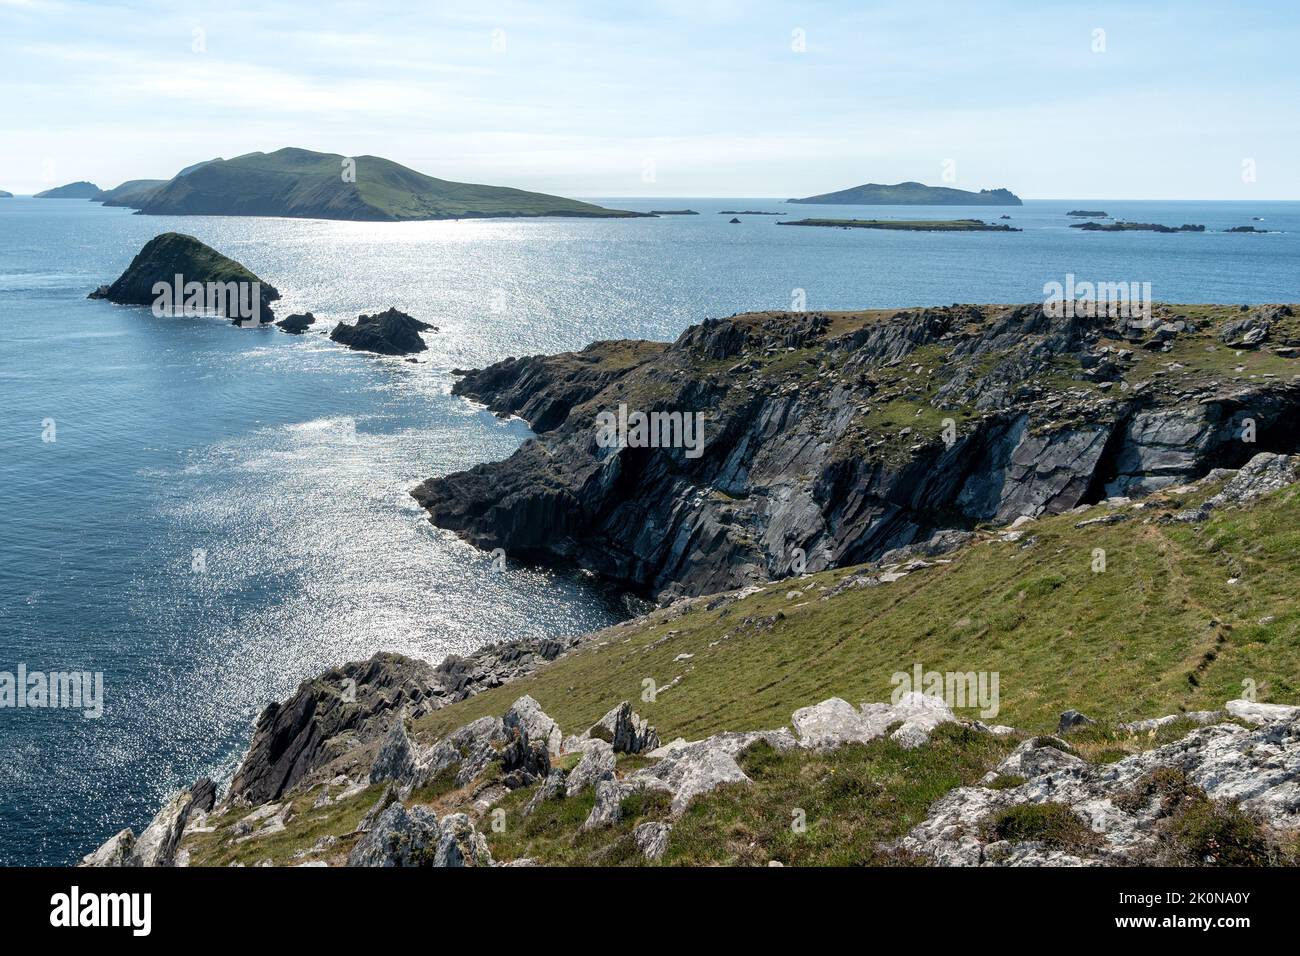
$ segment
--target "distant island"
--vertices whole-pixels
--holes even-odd
[[[746,210],[741,211],[733,210],[724,210],[717,213],[721,215],[767,215],[776,216],[783,215],[783,213],[777,212]]]
[[[1110,218],[1108,214],[1104,211],[1082,210],[1071,210],[1065,214],[1070,217],[1093,218]]]
[[[102,190],[94,184],[84,180],[36,193],[34,198],[47,199],[91,199]]]
[[[1020,232],[1024,230],[1001,224],[992,224],[976,219],[944,220],[865,220],[819,219],[814,218],[776,223],[780,225],[809,226],[936,232]]]
[[[149,215],[264,216],[364,221],[437,220],[469,218],[558,216],[565,217],[614,218],[643,217],[649,214],[607,208],[570,199],[511,188],[439,180],[383,158],[372,156],[351,157],[286,147],[271,153],[256,152],[229,159],[213,159],[187,168],[169,181],[151,186],[139,179],[118,187],[106,204],[123,205]],[[84,199],[102,192],[92,186]]]
[[[0,190],[0,198],[13,198],[13,194],[7,191]]]
[[[700,215],[697,211],[689,209],[681,210],[652,210],[650,215],[655,216],[697,215]]]
[[[1161,233],[1190,232],[1205,232],[1205,225],[1184,224],[1178,227],[1172,227],[1153,223],[1115,222],[1106,224],[1091,221],[1073,224],[1069,227],[1086,231],[1108,231],[1112,232],[1133,231],[1149,231]]]
[[[976,205],[1023,206],[1022,200],[1010,191],[1002,188],[974,192],[947,187],[932,187],[916,182],[904,182],[895,185],[867,184],[838,191],[800,199],[788,199],[788,203],[872,205]]]
[[[169,180],[142,179],[127,181],[110,190],[102,190],[89,198],[93,201],[97,201],[109,206],[125,206],[133,209],[132,202],[142,199],[144,195],[166,184]]]

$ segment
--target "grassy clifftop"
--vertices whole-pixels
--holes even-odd
[[[710,610],[711,598],[694,599],[688,612],[667,609],[607,630],[530,678],[476,696],[427,716],[418,729],[433,738],[482,715],[502,713],[519,695],[530,694],[565,728],[587,727],[621,699],[638,700],[647,677],[660,689],[655,701],[637,704],[665,740],[679,735],[694,739],[725,730],[763,729],[785,724],[794,709],[836,694],[850,700],[889,700],[892,675],[921,663],[928,671],[999,671],[1001,708],[995,720],[1030,730],[1049,730],[1069,707],[1125,721],[1187,710],[1212,709],[1243,693],[1242,680],[1254,680],[1260,699],[1294,702],[1300,694],[1300,612],[1292,599],[1300,585],[1300,490],[1294,486],[1249,509],[1220,512],[1202,525],[1158,521],[1210,495],[1212,485],[1187,495],[1167,493],[1130,506],[1097,505],[1083,513],[1041,519],[1021,529],[1017,541],[990,530],[963,549],[888,584],[834,589],[871,569],[847,568],[774,583],[718,610]],[[1106,570],[1094,573],[1095,548],[1105,550]],[[1099,516],[1115,523],[1075,524]]]
[[[1219,707],[1252,680],[1261,700],[1294,702],[1300,694],[1300,614],[1291,598],[1300,582],[1300,485],[1290,485],[1247,508],[1221,510],[1199,525],[1163,520],[1217,492],[1218,482],[1203,482],[1193,490],[1161,493],[1142,504],[1106,504],[1022,526],[1015,541],[1007,532],[983,532],[965,547],[888,583],[864,584],[863,573],[880,578],[879,567],[845,569],[779,582],[735,599],[695,598],[597,634],[538,673],[441,709],[415,722],[412,735],[426,745],[479,717],[498,716],[528,693],[569,733],[579,732],[624,698],[657,726],[662,739],[786,725],[794,709],[835,694],[852,701],[889,699],[891,674],[921,662],[927,670],[999,670],[1001,709],[995,720],[1029,732],[1054,729],[1059,711],[1073,707],[1100,719],[1059,746],[1093,764],[1105,764],[1182,738],[1194,724],[1183,719],[1142,735],[1118,729],[1122,720]],[[736,758],[750,783],[725,785],[694,800],[673,825],[664,864],[911,865],[924,862],[893,845],[926,817],[938,799],[959,786],[1013,788],[1023,779],[985,777],[1025,737],[995,736],[956,723],[935,730],[928,745],[909,750],[887,737],[826,752],[780,751],[760,741]],[[636,834],[639,825],[669,819],[667,795],[646,791],[623,798],[618,822],[595,830],[582,827],[597,799],[592,790],[524,812],[535,788],[512,791],[494,805],[499,826],[473,804],[490,780],[457,787],[449,777],[436,779],[403,799],[442,814],[467,811],[477,817],[495,859],[574,865],[643,865]],[[341,863],[358,838],[357,825],[375,806],[385,785],[371,784],[322,802],[317,787],[257,811],[286,821],[255,837],[240,829],[251,808],[226,808],[184,839],[190,865]],[[616,771],[622,777],[646,765],[647,757],[621,754]],[[640,699],[647,676],[659,687],[654,701]],[[1106,571],[1093,571],[1098,547],[1106,552]],[[557,764],[571,771],[577,753]]]

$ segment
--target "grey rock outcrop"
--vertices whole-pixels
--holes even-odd
[[[250,747],[229,788],[227,801],[254,804],[276,799],[316,780],[339,762],[365,760],[365,744],[378,742],[393,729],[394,715],[403,708],[412,720],[452,703],[526,675],[563,652],[572,642],[548,639],[530,639],[486,646],[466,657],[452,655],[436,666],[392,653],[380,653],[365,661],[346,664],[303,683],[287,701],[269,704],[259,717]],[[432,766],[432,775],[445,768],[454,756],[443,751],[443,766]],[[359,779],[369,772],[369,765],[351,769]],[[437,755],[421,755],[421,760],[436,763]]]
[[[134,854],[135,838],[132,830],[128,828],[120,831],[94,851],[84,857],[79,865],[89,867],[124,867],[134,865]]]
[[[693,325],[672,344],[606,343],[580,353],[510,360],[464,375],[453,390],[505,414],[523,415],[538,434],[506,460],[427,480],[411,492],[437,524],[488,550],[498,547],[527,561],[579,564],[663,600],[729,590],[790,575],[797,550],[808,572],[865,562],[976,523],[1065,512],[1109,495],[1141,495],[1195,479],[1216,467],[1239,467],[1257,450],[1294,450],[1289,424],[1300,411],[1300,381],[1155,377],[1132,386],[1125,376],[1134,352],[1119,343],[1167,345],[1177,321],[1140,328],[1111,317],[1053,317],[1036,304],[1007,308],[965,306],[908,310],[838,335],[820,313],[741,316]],[[695,458],[683,447],[602,446],[597,440],[596,414],[619,408],[704,414],[704,443]],[[873,412],[906,400],[953,417],[952,441],[931,430],[878,426]],[[1061,367],[1077,367],[1078,389],[1046,381]],[[927,346],[946,350],[940,368],[912,359]],[[798,368],[770,364],[791,349],[807,351]],[[1256,422],[1259,445],[1240,441],[1245,419]]]
[[[1093,719],[1075,710],[1071,709],[1061,713],[1058,723],[1057,734],[1064,734],[1079,727],[1094,723]]]
[[[648,861],[659,861],[666,852],[671,831],[671,825],[657,821],[650,821],[638,825],[632,833],[637,846]]]
[[[647,721],[633,712],[630,702],[624,701],[612,709],[599,721],[585,732],[584,737],[603,740],[610,745],[615,753],[639,754],[659,747],[660,741],[656,731]]]
[[[435,865],[435,859],[441,847],[442,833],[436,815],[426,807],[416,806],[409,809],[399,802],[394,802],[383,811],[370,829],[356,844],[348,857],[347,865],[355,867],[414,867]]]
[[[558,724],[544,712],[538,702],[530,696],[526,695],[515,701],[504,719],[507,726],[517,725],[523,728],[529,740],[543,744],[551,754],[558,755],[561,751],[563,734]]]
[[[409,783],[417,773],[417,759],[414,746],[405,727],[405,713],[401,709],[394,718],[392,728],[382,742],[370,770],[369,779],[372,784],[387,781],[396,781],[400,783]]]
[[[1288,833],[1300,826],[1300,713],[1293,711],[1255,730],[1224,723],[1198,728],[1179,741],[1108,764],[1092,765],[1062,750],[1045,737],[1023,742],[984,782],[991,783],[1000,776],[1026,778],[1024,783],[1003,790],[982,786],[957,788],[935,802],[926,818],[897,845],[941,865],[1121,865],[1160,859],[1161,821],[1169,812],[1167,800],[1162,804],[1161,787],[1190,787],[1205,800],[1233,802],[1273,832]],[[1063,806],[1078,819],[1084,838],[1072,847],[1031,839],[1018,842],[998,839],[989,829],[989,821],[1011,807],[1048,804]]]
[[[1300,715],[1300,707],[1277,704],[1262,703],[1243,699],[1228,701],[1225,708],[1229,715],[1259,725],[1293,720]]]
[[[486,840],[477,830],[466,814],[460,813],[449,815],[443,819],[433,865],[437,867],[456,867],[491,866],[493,862]]]
[[[583,756],[568,774],[566,780],[566,796],[571,798],[577,796],[588,787],[595,786],[604,780],[612,780],[615,774],[616,758],[611,745],[603,740],[593,739],[586,742],[583,749]]]
[[[816,705],[799,709],[791,717],[800,746],[811,749],[833,749],[848,743],[867,743],[884,735],[888,728],[897,723],[902,724],[889,735],[906,749],[912,749],[928,741],[930,733],[941,724],[955,721],[955,716],[943,700],[917,692],[902,694],[897,704],[865,703],[860,711],[840,698],[831,698]]]

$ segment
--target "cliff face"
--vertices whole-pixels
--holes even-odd
[[[1050,315],[1038,304],[851,314],[764,313],[703,322],[666,347],[649,343],[601,343],[581,353],[509,360],[464,376],[454,390],[501,413],[523,415],[540,435],[505,461],[426,481],[412,492],[434,521],[481,547],[544,563],[573,562],[653,595],[704,594],[790,574],[864,562],[943,529],[1061,512],[1114,495],[1136,495],[1198,477],[1214,467],[1237,467],[1261,450],[1294,451],[1298,440],[1288,424],[1300,408],[1294,348],[1300,333],[1290,307],[1156,307],[1150,319]],[[631,411],[704,414],[703,448],[600,447],[597,415]],[[1256,330],[1251,348],[1236,349],[1243,325]]]

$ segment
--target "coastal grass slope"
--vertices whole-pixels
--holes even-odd
[[[1032,731],[1053,729],[1061,712],[1072,708],[1122,721],[1222,706],[1252,680],[1261,700],[1300,700],[1300,611],[1292,596],[1300,590],[1300,487],[1291,486],[1249,509],[1220,511],[1201,525],[1166,520],[1200,503],[1217,489],[1209,483],[1187,493],[1163,492],[1143,501],[1039,519],[1014,540],[990,528],[965,547],[889,583],[867,584],[879,571],[868,565],[773,582],[713,611],[711,597],[696,598],[604,631],[535,674],[432,713],[416,726],[431,739],[480,716],[504,712],[519,695],[530,694],[564,727],[587,727],[621,699],[638,700],[648,678],[660,689],[654,702],[637,705],[664,738],[696,739],[725,730],[754,730],[783,725],[795,708],[835,695],[851,701],[889,700],[892,676],[920,664],[929,672],[999,672],[1001,708],[995,720]],[[1105,571],[1093,571],[1099,548],[1105,554]]]
[[[451,775],[433,779],[401,799],[440,815],[470,811],[498,862],[524,858],[550,865],[646,865],[636,834],[642,823],[673,823],[662,865],[924,865],[895,843],[926,818],[937,800],[957,787],[1015,788],[1023,778],[987,776],[1030,733],[1055,730],[1058,713],[1072,707],[1100,719],[1051,745],[1092,765],[1104,765],[1182,739],[1197,724],[1180,718],[1141,735],[1121,728],[1120,721],[1220,707],[1252,680],[1262,700],[1295,701],[1300,694],[1300,613],[1290,600],[1300,582],[1300,487],[1292,483],[1244,508],[1227,508],[1199,525],[1163,520],[1216,494],[1222,482],[1209,480],[1135,504],[1097,505],[1084,513],[1041,519],[1013,540],[1005,532],[983,531],[967,546],[885,583],[864,583],[882,572],[877,565],[805,576],[735,595],[690,599],[589,636],[576,648],[534,674],[433,712],[412,725],[412,738],[427,746],[480,717],[497,717],[528,693],[567,731],[576,733],[628,698],[664,739],[784,726],[793,710],[833,695],[849,700],[889,700],[894,672],[988,669],[1001,672],[999,723],[1016,725],[1020,732],[997,736],[960,723],[936,728],[926,745],[909,750],[890,737],[823,751],[779,750],[759,740],[736,756],[749,784],[726,784],[693,800],[679,817],[671,815],[667,795],[645,790],[622,798],[618,821],[595,830],[582,827],[598,800],[592,789],[566,799],[541,802],[526,814],[536,788],[520,788],[494,802],[506,825],[494,828],[473,803],[494,784],[490,774],[459,786]],[[385,785],[377,782],[322,803],[319,786],[303,790],[252,813],[249,806],[220,807],[182,844],[190,865],[340,863],[356,843],[363,818],[381,806]],[[1228,807],[1196,800],[1164,850],[1197,864],[1210,852],[1232,862],[1294,862],[1300,846],[1256,858],[1260,833]],[[1074,818],[1050,802],[1017,809],[989,822],[1026,838],[1070,843],[1058,825]],[[618,754],[616,773],[626,776],[653,762],[644,755]],[[284,821],[250,837],[245,819]],[[647,676],[659,684],[653,701],[640,697]],[[1097,547],[1107,550],[1107,571],[1093,571]],[[804,831],[791,827],[793,807],[807,818]],[[572,772],[577,753],[554,764]]]

